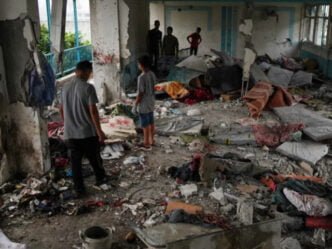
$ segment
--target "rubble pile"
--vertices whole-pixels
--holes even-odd
[[[330,146],[332,121],[328,105],[329,98],[326,84],[317,85],[317,71],[307,66],[306,62],[284,57],[272,61],[267,55],[257,58],[251,69],[251,79],[249,91],[241,98],[242,73],[241,62],[215,50],[212,57],[189,57],[170,69],[167,79],[154,87],[160,94],[155,108],[156,144],[151,151],[142,153],[135,150],[134,145],[140,134],[136,116],[130,112],[130,100],[100,109],[102,126],[108,138],[101,152],[107,173],[112,177],[110,184],[97,188],[91,184],[94,180],[87,164],[84,165],[90,196],[77,200],[72,190],[70,163],[62,136],[64,125],[60,122],[49,123],[49,135],[52,160],[52,172],[42,177],[28,177],[21,182],[9,183],[1,186],[0,213],[8,223],[12,219],[36,219],[40,216],[83,215],[89,211],[94,216],[106,212],[112,222],[118,222],[122,233],[132,231],[149,247],[154,234],[164,234],[163,244],[179,243],[190,238],[202,243],[203,239],[217,234],[216,241],[227,234],[241,238],[237,241],[251,241],[245,235],[249,228],[258,234],[253,240],[252,248],[263,242],[258,239],[280,241],[280,248],[310,248],[314,245],[324,247],[331,245],[332,213],[332,176]],[[170,231],[176,231],[186,237],[167,237]],[[312,105],[317,98],[321,100],[319,113]],[[258,231],[269,231],[272,237],[259,235]],[[131,243],[139,241],[129,235]]]

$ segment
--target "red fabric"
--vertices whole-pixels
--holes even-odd
[[[266,108],[272,108],[277,107],[288,106],[292,105],[294,101],[292,95],[288,93],[286,89],[278,86],[273,86],[269,83],[263,82],[258,82],[243,98],[247,103],[248,108],[252,118],[258,118],[261,114],[262,111]]]
[[[62,122],[49,122],[48,125],[48,137],[51,138],[59,138],[63,137],[64,133],[64,123]]]
[[[195,33],[197,32],[193,33],[187,38],[191,39],[190,45],[191,43],[191,48],[198,48],[199,44],[201,40],[201,36],[197,33]]]
[[[250,113],[250,116],[254,118],[258,118],[268,102],[269,99],[273,92],[273,88],[271,84],[263,82],[258,82],[243,98],[247,103],[248,108]]]
[[[196,88],[195,90],[191,91],[190,90],[190,95],[184,99],[183,98],[184,103],[189,104],[187,105],[192,105],[200,102],[205,101],[213,100],[215,98],[209,89],[201,88]]]
[[[269,188],[270,190],[275,191],[277,187],[277,184],[280,183],[284,182],[284,181],[293,179],[296,180],[307,180],[318,183],[323,183],[323,179],[318,177],[310,176],[305,176],[297,175],[293,174],[295,175],[271,175],[265,176],[260,179],[260,182]]]
[[[294,100],[291,94],[287,92],[287,90],[281,87],[275,86],[274,87],[275,91],[274,93],[269,100],[267,104],[267,107],[271,109],[273,108],[285,106],[290,106],[293,104]]]
[[[261,183],[268,187],[268,188],[274,192],[276,190],[277,186],[277,185],[271,178],[267,178],[265,177],[260,179]]]
[[[198,153],[194,155],[193,158],[192,162],[190,163],[190,167],[191,171],[198,171],[200,166],[201,162],[202,155]]]
[[[55,158],[55,162],[54,166],[58,168],[62,168],[66,167],[69,163],[69,159],[62,157],[57,157],[59,158]]]
[[[306,217],[305,220],[305,226],[308,228],[320,228],[328,230],[332,230],[332,216],[327,216],[325,217]]]
[[[275,147],[286,141],[288,141],[293,133],[301,130],[304,128],[304,124],[287,124],[268,126],[269,125],[255,124],[257,125],[252,125],[253,130],[257,144],[262,146],[263,145],[274,147]]]

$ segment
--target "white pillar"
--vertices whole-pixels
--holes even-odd
[[[1,174],[4,172],[9,172],[11,176],[16,173],[21,173],[42,174],[50,168],[50,160],[46,120],[42,118],[39,112],[30,107],[27,107],[28,79],[28,70],[31,66],[33,56],[32,51],[35,41],[30,29],[29,22],[25,17],[31,18],[34,24],[34,29],[38,37],[39,26],[38,7],[37,0],[10,0],[10,1],[0,1],[0,43],[2,47],[5,73],[6,80],[0,82],[5,82],[8,95],[9,102],[2,104],[0,116],[0,126],[3,145],[3,149],[6,154],[8,160],[7,169],[0,169],[0,181],[6,181],[8,177]]]
[[[106,104],[119,99],[120,93],[120,59],[119,14],[119,4],[118,0],[90,0],[91,31],[94,61],[94,79],[95,85],[100,102]]]
[[[55,60],[62,72],[63,69],[62,64],[63,60],[64,42],[65,30],[66,20],[66,16],[67,0],[61,0],[57,1],[52,1],[51,21],[50,34],[51,48],[51,52],[53,52],[55,57]]]

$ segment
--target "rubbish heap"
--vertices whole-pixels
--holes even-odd
[[[326,247],[331,245],[332,215],[332,159],[329,151],[332,128],[329,88],[322,78],[313,62],[284,57],[273,61],[268,55],[260,56],[252,66],[249,91],[241,98],[242,73],[243,62],[214,49],[213,55],[203,57],[189,56],[170,69],[167,76],[156,85],[157,99],[155,111],[156,138],[157,146],[150,152],[136,152],[133,145],[140,135],[137,119],[131,112],[130,100],[126,99],[121,102],[100,110],[101,123],[108,139],[101,153],[108,174],[114,178],[108,188],[92,189],[92,196],[77,201],[72,194],[70,163],[62,138],[64,125],[60,122],[49,123],[49,135],[52,160],[52,172],[42,177],[29,176],[23,180],[1,186],[0,213],[5,219],[33,219],[53,215],[83,215],[87,212],[97,215],[107,211],[110,220],[118,225],[115,232],[117,240],[125,240],[117,234],[129,233],[124,239],[132,243],[139,243],[136,236],[148,246],[156,239],[160,246],[172,246],[179,249],[187,243],[204,244],[208,241],[228,242],[236,248],[256,248],[264,242],[271,248],[312,248],[316,246]],[[90,181],[91,171],[86,163],[86,178]],[[269,236],[263,235],[261,231],[268,231]],[[256,234],[248,238],[248,234]],[[176,231],[177,237],[171,231]]]

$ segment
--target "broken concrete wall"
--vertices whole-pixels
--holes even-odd
[[[148,1],[120,0],[105,1],[99,0],[90,0],[91,24],[92,38],[94,61],[94,79],[98,96],[102,103],[108,103],[119,99],[120,95],[120,73],[124,64],[136,59],[138,55],[144,53],[146,48],[145,44],[146,35],[148,28]]]
[[[220,3],[199,1],[182,3],[184,2],[166,1],[164,5],[165,26],[173,26],[174,30],[174,35],[178,37],[181,49],[189,47],[186,37],[198,27],[202,27],[202,37],[203,41],[201,45],[199,54],[208,54],[211,47],[218,50],[223,50],[230,54],[239,58],[243,58],[244,38],[239,35],[238,28],[242,18],[242,14],[245,9],[245,2],[238,2],[234,3],[224,2]],[[264,3],[255,3],[253,19],[253,44],[259,55],[267,53],[273,57],[277,57],[281,54],[291,55],[297,52],[299,37],[302,4],[298,3],[279,3],[264,1]],[[152,1],[156,5],[150,10],[160,12],[161,8],[161,1]],[[151,13],[151,17],[155,18],[157,14]],[[160,4],[158,9],[156,4]],[[292,42],[287,42],[289,38]],[[276,15],[270,14],[274,12]],[[150,22],[154,21],[151,18]]]
[[[119,18],[120,30],[121,58],[123,61],[123,65],[127,64],[130,60],[136,60],[137,57],[146,52],[146,37],[149,27],[149,5],[147,0],[135,1],[137,0],[120,0],[119,5],[119,10],[120,20]]]
[[[149,26],[149,5],[147,0],[138,1],[134,0],[114,0],[110,1],[94,0],[90,0],[91,29],[92,33],[92,38],[94,61],[94,79],[97,92],[100,101],[104,104],[115,101],[120,98],[120,74],[126,64],[132,61],[135,61],[139,55],[145,53],[146,49],[146,36]]]
[[[237,53],[238,48],[238,44],[236,40],[237,32],[233,32],[238,26],[238,18],[239,10],[243,4],[236,3],[232,5],[225,3],[217,3],[213,2],[205,3],[203,1],[186,3],[173,1],[171,2],[165,2],[164,10],[165,22],[164,31],[167,26],[172,26],[174,30],[173,34],[178,38],[180,50],[181,49],[189,48],[189,44],[187,41],[187,36],[196,31],[197,26],[202,28],[201,35],[203,41],[199,49],[199,54],[210,54],[210,47],[219,50],[223,48],[232,54]],[[234,19],[230,16],[234,14]]]
[[[101,0],[90,0],[91,34],[92,38],[94,69],[94,80],[98,97],[101,103],[105,104],[119,98],[120,89],[119,85],[120,65],[120,55],[119,10],[119,5],[118,0],[105,1]]]
[[[297,54],[299,47],[299,42],[301,22],[301,15],[302,3],[285,3],[275,4],[271,3],[269,4],[263,3],[265,4],[255,4],[255,9],[253,17],[253,32],[252,41],[259,55],[267,53],[273,58],[279,57],[282,54],[292,56]]]
[[[30,31],[30,19],[33,23],[34,30],[37,37],[39,33],[39,22],[37,1],[19,0],[3,1],[0,4],[0,45],[3,51],[3,65],[5,73],[0,74],[6,79],[0,82],[5,82],[5,88],[8,93],[8,101],[1,103],[0,122],[2,150],[6,157],[7,163],[1,166],[8,168],[0,168],[0,183],[17,173],[22,173],[41,174],[50,168],[50,163],[47,134],[46,122],[36,110],[26,106],[28,90],[28,71],[32,68],[33,58],[32,50],[35,42],[35,38]]]

